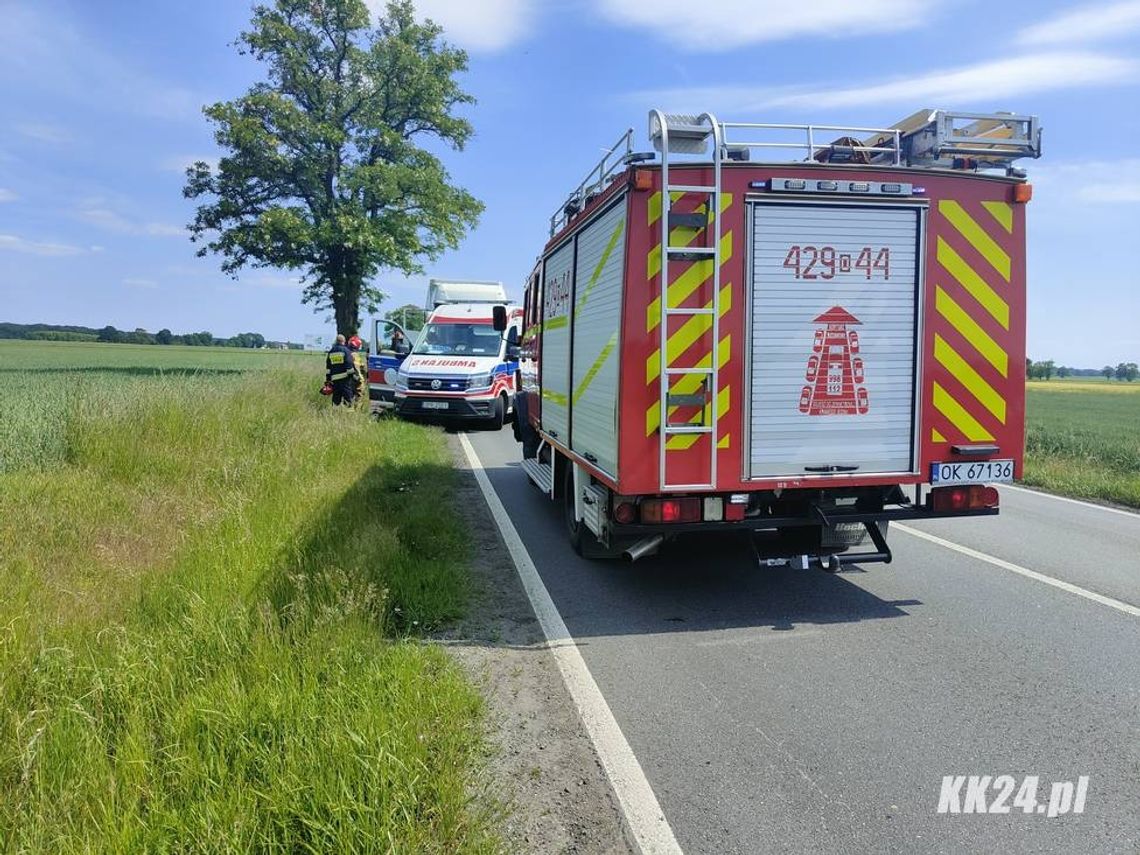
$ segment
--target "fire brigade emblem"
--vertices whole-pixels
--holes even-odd
[[[808,360],[805,374],[808,384],[803,387],[799,403],[800,411],[810,416],[855,415],[867,414],[869,407],[868,389],[861,385],[864,380],[864,362],[859,356],[859,341],[857,332],[847,327],[862,324],[859,320],[840,306],[835,306],[814,319],[813,323],[821,326],[815,331],[811,355]]]

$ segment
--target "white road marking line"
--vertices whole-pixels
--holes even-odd
[[[1140,607],[1093,592],[1075,585],[1040,573],[1021,566],[958,544],[900,523],[894,523],[892,527],[919,538],[1032,579],[1118,610],[1135,617],[1140,617]]]
[[[550,596],[526,548],[489,480],[473,447],[465,435],[460,432],[459,439],[484,497],[510,553],[533,609],[570,694],[614,790],[634,839],[644,855],[684,855],[645,775]]]
[[[1006,483],[995,485],[1001,490],[1008,489],[1023,493],[1077,505],[1092,509],[1108,512],[1127,517],[1140,521],[1140,513],[1122,509],[1097,504],[1090,502],[1053,494],[1039,490],[1025,488]]]

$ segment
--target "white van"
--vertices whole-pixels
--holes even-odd
[[[411,353],[400,365],[395,384],[395,410],[402,417],[455,421],[475,419],[500,427],[513,415],[518,372],[518,347],[522,316],[522,308],[510,305],[502,283],[440,280],[432,279],[429,287],[428,306],[432,311]],[[506,307],[507,329],[503,334],[495,330],[493,317],[496,306]]]

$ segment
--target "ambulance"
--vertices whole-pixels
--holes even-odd
[[[502,283],[432,279],[429,286],[427,307],[431,312],[408,357],[402,361],[395,376],[394,394],[395,410],[403,418],[457,422],[474,420],[498,428],[513,418],[517,385],[519,344],[523,309],[510,303]],[[498,330],[495,322],[496,314],[500,317]]]
[[[837,570],[846,563],[890,562],[889,522],[998,514],[998,484],[1020,477],[1024,448],[1026,281],[1026,205],[1033,191],[1017,161],[1040,156],[1040,126],[1036,116],[922,110],[887,128],[723,122],[711,114],[679,115],[652,110],[646,151],[637,149],[630,128],[553,213],[548,241],[525,285],[516,437],[522,444],[522,471],[562,509],[568,540],[581,554],[639,559],[690,532],[749,535],[760,561]]]

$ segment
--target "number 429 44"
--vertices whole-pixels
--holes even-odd
[[[890,279],[890,247],[863,247],[857,254],[853,251],[839,251],[833,246],[794,245],[789,248],[782,266],[792,270],[796,279],[814,280],[819,279],[829,280],[841,273],[863,273],[867,281],[879,275],[885,280]]]

